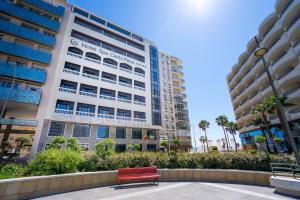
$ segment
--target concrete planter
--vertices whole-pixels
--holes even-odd
[[[292,178],[294,177],[278,176],[271,176],[270,181],[271,186],[275,187],[275,191],[281,193],[296,196],[300,197],[300,179]]]
[[[101,171],[99,172],[90,172],[67,174],[47,176],[31,177],[4,180],[0,180],[0,198],[5,200],[26,199],[77,190],[92,188],[117,184],[116,179],[116,171]],[[159,173],[161,176],[161,181],[202,181],[221,182],[240,183],[267,186],[271,186],[269,180],[272,174],[267,172],[232,170],[204,169],[160,169]]]

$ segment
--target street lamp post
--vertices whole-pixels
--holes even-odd
[[[279,119],[280,119],[282,125],[286,131],[289,141],[291,145],[298,165],[300,165],[300,161],[299,152],[296,144],[291,133],[290,127],[289,127],[286,115],[283,107],[280,101],[278,93],[275,87],[275,85],[271,75],[268,69],[268,67],[265,59],[264,56],[267,53],[268,49],[263,47],[261,48],[257,38],[256,36],[255,39],[257,45],[259,49],[254,52],[255,56],[260,57],[262,58],[263,64],[265,71],[267,74],[269,81],[270,84],[275,97],[276,103],[277,106],[279,111],[278,115],[280,115]]]

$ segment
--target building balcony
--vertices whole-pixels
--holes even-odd
[[[136,89],[140,90],[145,91],[145,88],[137,86],[134,86],[134,89]]]
[[[272,12],[274,13],[269,14],[263,21],[259,27],[259,32],[261,37],[265,37],[271,30],[277,19],[276,14],[276,12]]]
[[[136,121],[141,122],[146,122],[146,119],[144,118],[135,118],[132,120]]]
[[[132,85],[128,83],[122,82],[119,81],[118,84],[125,87],[132,88]]]
[[[80,75],[80,72],[78,71],[65,68],[64,67],[63,72],[64,72],[76,75]]]
[[[55,111],[53,112],[60,114],[69,115],[73,115],[74,110],[73,112],[73,110],[61,109],[55,108]]]
[[[84,91],[79,91],[79,94],[82,95],[92,97],[97,97],[97,93],[88,92]]]
[[[99,80],[99,76],[97,76],[85,73],[80,74],[84,77],[91,78],[89,79]]]
[[[22,38],[37,42],[43,44],[47,46],[54,47],[56,40],[55,38],[44,34],[34,30],[20,26],[10,22],[6,21],[0,19],[0,25],[1,23],[0,30],[0,31],[5,33],[9,34]]]
[[[18,79],[35,82],[40,83],[44,83],[46,79],[47,74],[45,71],[32,68],[25,66],[19,65],[15,66],[15,65],[4,62],[0,62],[0,76],[11,77],[11,78],[16,77],[16,79]]]
[[[117,116],[116,119],[118,120],[131,121],[132,121],[132,118],[130,117],[121,116]]]
[[[130,105],[132,101],[130,99],[118,98],[118,101],[121,102],[130,103]]]
[[[293,70],[286,74],[285,75],[283,78],[282,76],[280,80],[278,80],[278,85],[279,83],[280,88],[285,88],[286,86],[287,85],[292,84],[290,83],[297,82],[299,80],[300,72],[300,62]]]
[[[0,118],[0,124],[3,125],[7,125],[24,126],[31,126],[36,127],[38,125],[38,121],[37,120],[21,119],[14,119],[4,118]]]
[[[288,37],[290,40],[291,41],[295,40],[299,35],[300,33],[300,19],[297,19],[291,26],[288,30],[287,33]]]
[[[145,102],[135,101],[133,101],[133,104],[140,105],[146,106],[145,105],[147,104]]]
[[[103,99],[115,101],[117,99],[113,96],[103,95],[100,95],[100,98]]]
[[[2,40],[1,42],[0,40],[0,52],[5,54],[9,54],[14,56],[35,61],[42,63],[49,64],[51,60],[51,54],[25,46],[19,44],[7,42]]]
[[[38,8],[45,11],[53,14],[57,16],[63,16],[65,9],[64,7],[60,6],[54,6],[50,4],[43,1],[37,0],[25,0],[26,3]]]
[[[282,20],[284,27],[288,28],[288,25],[291,25],[295,19],[296,18],[298,17],[299,19],[299,14],[300,2],[296,0],[297,1],[292,1],[292,3],[291,3],[283,14],[282,16]]]
[[[275,8],[278,14],[280,14],[280,15],[286,10],[293,0],[287,0],[281,1],[283,0],[277,0],[275,4]]]
[[[61,87],[60,86],[59,91],[68,93],[72,94],[76,94],[78,92],[74,89],[67,88]]]
[[[103,114],[99,114],[98,112],[98,118],[103,118],[110,119],[114,119],[114,115]]]
[[[76,115],[82,116],[85,117],[95,117],[95,113],[90,112],[76,111]]]
[[[42,90],[36,90],[21,88],[22,87],[14,88],[14,87],[12,88],[0,87],[0,100],[2,101],[6,101],[6,100],[14,102],[29,104],[39,105],[42,92],[40,91]]]
[[[102,77],[101,79],[102,81],[114,84],[118,83],[116,81],[116,80],[105,78]]]
[[[11,15],[17,18],[20,18],[24,20],[42,27],[49,29],[58,33],[60,25],[58,21],[52,20],[48,18],[42,16],[26,9],[15,5],[14,4],[7,1],[1,1],[0,7],[0,11],[7,14]]]

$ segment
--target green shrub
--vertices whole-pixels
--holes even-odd
[[[95,146],[97,155],[101,158],[103,158],[103,159],[114,154],[114,151],[113,146],[115,143],[115,141],[113,139],[109,138],[101,140],[97,143],[96,144]]]
[[[0,179],[16,178],[24,176],[25,171],[24,167],[20,166],[22,165],[14,164],[7,164],[3,166],[0,170]]]
[[[62,136],[58,136],[56,137],[55,137],[47,148],[48,149],[59,149],[61,150],[66,149],[78,152],[79,153],[83,151],[82,147],[78,144],[78,140],[75,138],[68,138],[68,139]]]
[[[30,161],[27,167],[27,174],[32,175],[51,175],[55,174],[72,173],[78,171],[79,166],[81,165],[83,161],[83,157],[80,153],[70,150],[48,149],[41,153],[37,154],[36,158],[34,160]]]

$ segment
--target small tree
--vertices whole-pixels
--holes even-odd
[[[205,143],[207,143],[207,138],[205,136],[201,136],[199,140],[200,140],[200,141],[203,145],[203,151],[206,152],[205,147]],[[208,149],[207,150],[208,152]]]
[[[173,143],[175,147],[175,151],[176,153],[179,149],[181,144],[179,140],[179,138],[178,140],[177,138],[173,140]]]
[[[63,150],[65,149],[73,151],[80,153],[82,151],[83,151],[82,147],[78,144],[78,140],[75,138],[68,138],[68,139],[62,136],[56,136],[48,147],[47,149],[56,149]]]
[[[113,146],[115,143],[115,141],[113,139],[109,138],[101,140],[97,143],[96,144],[95,146],[97,155],[102,158],[104,159],[105,158],[114,154],[114,151]]]
[[[165,140],[160,142],[160,146],[164,147],[165,150],[168,151],[168,141]]]
[[[17,137],[15,140],[15,142],[19,143],[19,149],[21,149],[27,144],[31,142],[31,138],[30,137],[26,137],[22,136],[21,137]]]
[[[141,149],[141,144],[128,144],[127,147],[129,151],[140,151]]]

